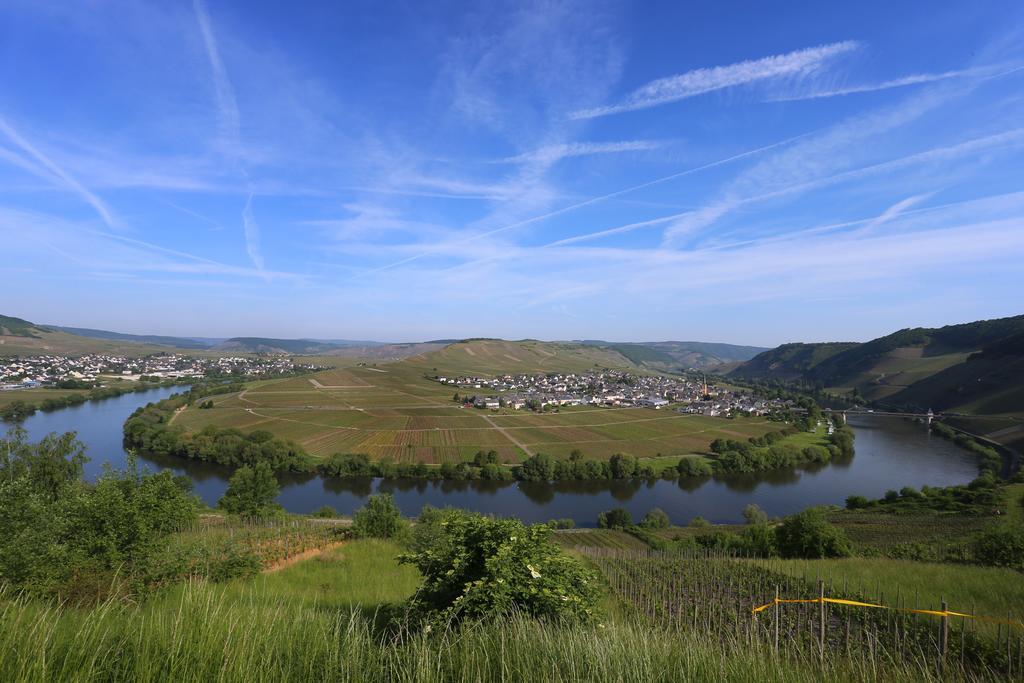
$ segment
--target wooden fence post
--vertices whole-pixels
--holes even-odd
[[[944,614],[941,618],[939,641],[940,658],[939,665],[939,676],[943,674],[945,665],[945,661],[948,649],[948,616]],[[941,600],[941,611],[944,613],[948,611],[948,606],[945,600]]]
[[[819,579],[818,583],[819,591],[819,633],[820,663],[824,666],[825,648],[826,624],[826,609],[824,585],[824,581]]]
[[[780,617],[779,600],[780,595],[777,583],[775,589],[774,614],[774,650],[777,656],[779,649],[779,631],[780,627],[779,622]]]

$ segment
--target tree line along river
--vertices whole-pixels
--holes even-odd
[[[975,458],[948,441],[931,435],[924,425],[896,418],[864,416],[849,418],[856,435],[854,458],[815,467],[709,479],[568,481],[555,483],[421,480],[335,479],[313,476],[284,476],[278,501],[289,511],[305,514],[327,504],[346,515],[359,508],[371,493],[390,492],[405,515],[415,516],[424,505],[450,506],[517,518],[530,523],[570,517],[580,526],[594,526],[599,512],[623,506],[637,519],[655,506],[665,511],[674,524],[685,524],[696,515],[716,523],[741,523],[743,506],[754,502],[772,516],[786,515],[817,504],[842,505],[848,495],[861,495],[873,498],[900,487],[945,486],[967,483],[977,475]],[[95,480],[106,464],[122,469],[128,456],[122,445],[122,425],[135,408],[170,396],[181,388],[160,388],[33,415],[22,423],[33,442],[52,432],[75,431],[87,447],[86,477]],[[178,458],[166,459],[139,454],[140,461],[153,469],[168,468],[191,479],[198,497],[213,507],[225,490],[231,471],[218,466]]]

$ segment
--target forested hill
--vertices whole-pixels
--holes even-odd
[[[855,392],[868,399],[896,406],[911,406],[989,414],[1024,412],[1024,315],[934,328],[909,328],[863,343],[787,344],[758,355],[732,371],[731,376],[752,380],[765,379],[804,383],[841,392]]]
[[[611,342],[596,340],[582,340],[582,345],[595,346],[619,353],[638,366],[655,371],[678,371],[692,368],[699,369],[709,369],[732,363],[746,361],[767,350],[763,347],[746,346],[721,343],[685,341],[637,342]]]

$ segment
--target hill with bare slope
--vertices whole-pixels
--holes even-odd
[[[546,342],[533,340],[511,341],[495,339],[474,339],[455,342],[440,349],[406,359],[405,363],[419,366],[433,374],[447,374],[492,376],[502,374],[536,373],[543,372],[581,372],[603,368],[617,368],[636,369],[635,365],[627,358],[616,351],[574,343]]]

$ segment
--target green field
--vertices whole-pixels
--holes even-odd
[[[60,398],[71,395],[78,394],[88,394],[88,390],[67,390],[43,388],[32,389],[0,391],[0,408],[1,408],[15,401],[23,401],[27,403],[37,405],[47,398]]]
[[[551,363],[553,368],[582,369],[606,353],[598,349],[558,357],[558,345],[512,344],[505,342],[477,342],[451,345],[442,351],[389,364],[343,366],[307,377],[283,379],[250,385],[242,392],[213,397],[213,409],[190,407],[175,418],[174,424],[194,433],[207,425],[269,431],[279,437],[295,441],[313,456],[325,457],[335,453],[365,453],[376,459],[436,463],[464,461],[480,450],[496,450],[503,462],[514,463],[539,452],[562,458],[579,448],[587,458],[603,460],[618,452],[646,458],[661,456],[664,464],[683,455],[704,452],[714,438],[744,439],[771,431],[778,425],[757,418],[724,419],[637,408],[578,407],[544,414],[513,410],[485,411],[462,407],[451,400],[456,389],[426,378],[448,365],[465,364],[459,373],[522,372]]]

